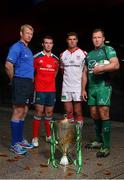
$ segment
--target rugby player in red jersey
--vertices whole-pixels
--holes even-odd
[[[52,55],[53,42],[53,38],[50,36],[45,36],[43,39],[42,45],[44,50],[38,53],[34,56],[35,60],[34,59],[35,78],[34,82],[35,86],[36,97],[35,100],[35,111],[33,123],[33,136],[32,143],[34,147],[39,147],[38,136],[40,125],[41,120],[43,116],[44,115],[45,115],[44,120],[45,118],[46,139],[47,142],[49,142],[51,137],[50,132],[50,120],[52,120],[53,116],[54,105],[56,100],[56,83],[55,83],[59,65],[58,59],[53,53]]]

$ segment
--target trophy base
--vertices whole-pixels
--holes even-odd
[[[60,161],[60,164],[64,166],[65,166],[69,165],[69,161],[66,155],[63,155]]]

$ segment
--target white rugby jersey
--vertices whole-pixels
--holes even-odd
[[[61,57],[61,66],[60,66],[63,70],[63,80],[62,91],[65,92],[81,92],[81,85],[82,73],[84,65],[84,58],[86,57],[87,53],[79,48],[78,48],[73,52],[69,51],[68,49],[66,50],[62,53],[60,59]]]

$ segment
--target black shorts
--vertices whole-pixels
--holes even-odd
[[[15,105],[20,105],[29,104],[31,103],[33,99],[33,95],[34,87],[32,79],[28,78],[26,78],[14,77],[12,83],[12,103]]]

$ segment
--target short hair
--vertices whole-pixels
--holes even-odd
[[[105,33],[104,33],[103,29],[99,28],[97,28],[93,30],[92,35],[94,33],[101,32],[103,36],[104,37],[105,37]]]
[[[78,36],[76,32],[70,32],[67,34],[67,38],[71,36],[75,36],[78,40]]]
[[[31,30],[33,33],[34,31],[34,30],[32,26],[28,24],[25,24],[21,26],[20,31],[20,32],[24,32],[24,29],[27,28]]]
[[[43,37],[42,41],[44,44],[44,40],[47,39],[51,39],[53,42],[53,37],[49,35],[47,35]]]

